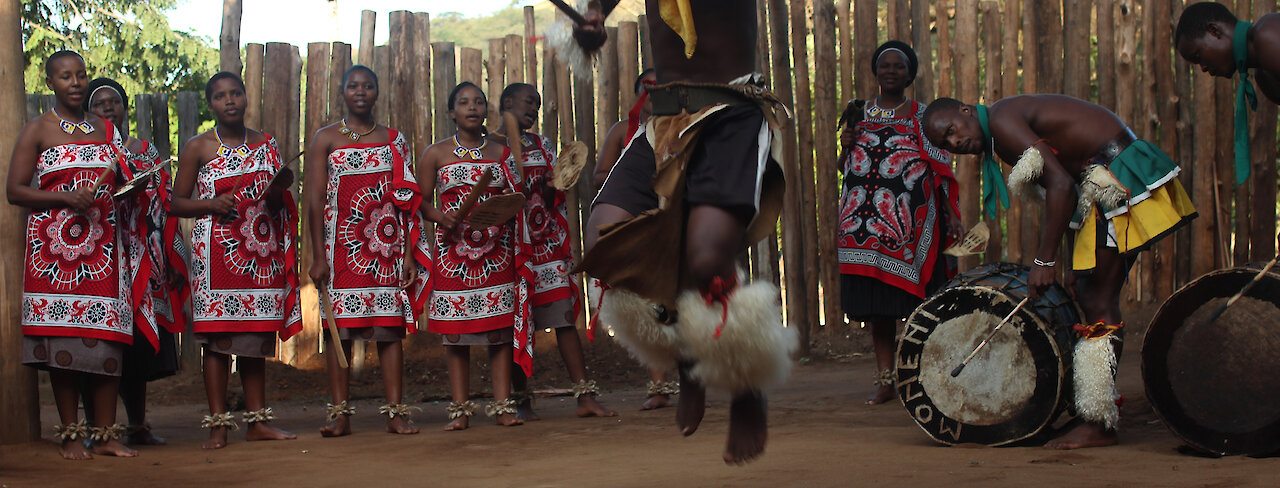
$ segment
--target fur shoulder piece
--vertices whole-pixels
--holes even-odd
[[[555,50],[556,56],[568,66],[575,77],[579,79],[585,79],[592,72],[592,68],[599,51],[586,53],[573,37],[574,22],[567,16],[557,10],[556,19],[546,31],[545,36],[547,44]],[[571,3],[579,13],[588,8],[589,0],[578,0]]]
[[[1023,152],[1009,174],[1007,183],[1011,193],[1014,197],[1021,199],[1031,199],[1042,200],[1043,198],[1040,192],[1033,188],[1033,184],[1040,178],[1044,167],[1043,155],[1033,144]]]

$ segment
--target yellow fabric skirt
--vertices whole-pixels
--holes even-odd
[[[1174,178],[1163,185],[1150,191],[1150,196],[1140,202],[1130,205],[1128,211],[1108,220],[1100,219],[1096,206],[1077,232],[1073,252],[1073,269],[1079,271],[1092,269],[1096,266],[1095,255],[1100,246],[1115,248],[1121,255],[1131,255],[1142,251],[1186,224],[1197,215],[1194,205],[1178,179]],[[1104,235],[1099,234],[1100,227]]]

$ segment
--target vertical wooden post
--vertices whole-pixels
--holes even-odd
[[[560,149],[559,134],[559,117],[558,88],[555,63],[555,50],[544,43],[542,57],[542,90],[543,102],[542,106],[543,112],[541,120],[542,124],[541,134],[550,140],[551,148]]]
[[[484,67],[483,52],[478,49],[466,47],[461,47],[459,50],[460,61],[459,59],[458,82],[460,83],[466,81],[474,83],[478,86],[483,86],[484,80],[483,71]]]
[[[413,31],[412,13],[403,10],[389,12],[388,17],[389,38],[388,43],[390,57],[388,65],[389,71],[378,98],[389,111],[389,126],[408,134],[414,134],[413,113],[405,108],[412,103],[413,71],[412,61]]]
[[[36,369],[20,364],[23,335],[21,330],[23,278],[25,263],[26,234],[17,230],[26,227],[26,210],[14,205],[3,205],[0,209],[0,220],[7,231],[3,246],[2,263],[3,276],[0,280],[0,357],[4,358],[0,363],[0,408],[5,414],[0,416],[0,444],[14,444],[39,440],[41,433]],[[26,122],[23,108],[26,104],[23,70],[24,62],[21,38],[22,7],[20,0],[2,0],[0,4],[0,41],[0,66],[6,66],[0,72],[0,86],[6,87],[0,95],[0,153],[11,154],[19,133]],[[4,173],[8,174],[11,158],[0,158]]]
[[[1216,104],[1217,132],[1215,186],[1217,190],[1213,204],[1216,211],[1215,222],[1215,268],[1231,266],[1230,262],[1234,255],[1231,243],[1231,232],[1238,229],[1232,219],[1233,203],[1240,203],[1243,208],[1236,210],[1237,217],[1242,220],[1248,217],[1249,202],[1248,187],[1235,185],[1234,152],[1234,104],[1228,101],[1234,101],[1236,80],[1224,78],[1215,77],[1215,99],[1222,102]],[[1234,1],[1226,0],[1221,2],[1242,18],[1248,18],[1249,8],[1246,0],[1242,0],[1243,12],[1239,9]],[[1243,235],[1236,235],[1236,243],[1247,256],[1248,226],[1246,222]],[[1174,11],[1181,11],[1181,1],[1173,6]],[[1171,17],[1171,22],[1176,22],[1177,15]]]
[[[523,40],[525,44],[525,52],[524,56],[525,74],[524,78],[525,82],[537,88],[538,84],[538,64],[537,60],[536,23],[533,6],[527,6],[523,8],[524,18],[524,33]]]
[[[1064,25],[1063,46],[1064,51],[1063,80],[1063,92],[1068,95],[1085,100],[1090,99],[1090,73],[1089,64],[1091,47],[1090,36],[1090,26],[1092,2],[1068,1],[1062,4]],[[1108,53],[1103,57],[1109,57],[1112,53]]]
[[[1021,55],[1023,78],[1022,93],[1036,93],[1040,91],[1039,73],[1040,61],[1040,32],[1038,21],[1037,2],[1027,2],[1022,10],[1022,34]],[[1042,205],[1030,200],[1023,200],[1018,202],[1020,221],[1018,226],[1020,234],[1017,240],[1021,245],[1019,262],[1028,263],[1035,257],[1039,241],[1039,230],[1041,226]]]
[[[934,77],[932,41],[930,34],[930,0],[912,0],[910,5],[911,25],[911,45],[920,53],[918,70],[916,78],[912,85],[913,95],[916,100],[927,102],[934,100]],[[1006,5],[1015,3],[1019,0],[1006,0]],[[1012,50],[1017,42],[1005,45]]]
[[[767,280],[777,286],[781,286],[779,271],[780,259],[778,244],[778,233],[776,229],[767,238],[755,244],[751,250],[753,280]],[[766,3],[758,1],[757,16],[758,35],[757,50],[757,71],[762,74],[762,80],[765,86],[772,86],[772,78],[770,70],[769,39],[769,20]],[[781,141],[774,141],[773,144],[781,145]]]
[[[558,131],[561,147],[578,137],[574,130],[574,108],[573,101],[572,76],[566,63],[557,56],[553,70],[557,90],[555,94],[558,125]],[[568,212],[568,222],[571,236],[577,237],[581,236],[583,210],[580,204],[580,199],[577,191],[566,191],[566,203],[568,208],[573,210]],[[581,261],[582,257],[582,247],[580,238],[570,240],[571,251],[575,260]],[[556,120],[548,120],[548,124],[557,124]],[[592,181],[593,187],[595,186],[594,178],[584,178]]]
[[[1038,38],[1041,56],[1039,63],[1039,90],[1043,93],[1062,93],[1064,86],[1064,58],[1062,6],[1059,0],[1037,1],[1035,10],[1038,14]]]
[[[457,85],[455,67],[455,51],[453,42],[435,42],[431,44],[432,48],[433,60],[432,84],[434,88],[435,106],[435,116],[434,132],[436,136],[442,138],[455,132],[455,124],[448,116],[447,99],[449,92]]]
[[[1181,2],[1181,0],[1157,0],[1156,5],[1156,29],[1153,37],[1156,56],[1155,70],[1157,81],[1157,102],[1160,122],[1160,147],[1177,161],[1182,150],[1178,140],[1178,127],[1174,121],[1178,120],[1178,98],[1175,91],[1172,60],[1177,55],[1172,53],[1172,23],[1174,18],[1170,7],[1174,1]],[[1155,247],[1156,259],[1155,292],[1161,300],[1173,293],[1176,280],[1175,268],[1164,264],[1175,262],[1175,239],[1162,239]],[[1198,221],[1215,220],[1202,210]],[[1209,199],[1194,200],[1200,202],[1212,202],[1212,191]],[[1212,171],[1207,171],[1209,180],[1213,182]],[[1209,248],[1209,254],[1212,264],[1213,248]],[[1211,238],[1208,242],[1217,242]],[[1208,159],[1197,159],[1202,162]]]
[[[150,138],[153,132],[152,127],[153,118],[151,110],[152,97],[148,94],[135,94],[134,106],[136,118],[136,128],[135,133],[142,137]]]
[[[42,111],[40,107],[40,99],[39,95],[31,94],[25,94],[25,116],[24,120],[29,120],[42,114]]]
[[[291,158],[300,152],[301,129],[300,125],[301,117],[301,79],[302,61],[298,46],[288,45],[288,69],[286,81],[287,106],[284,135],[285,139],[280,145],[281,156],[285,158]],[[300,193],[301,185],[301,178],[295,178],[294,185],[295,198]]]
[[[983,93],[983,102],[989,104],[1003,97],[1003,81],[1001,69],[1003,65],[1002,48],[1004,37],[1002,32],[1003,24],[999,5],[994,1],[987,0],[980,3],[981,23],[981,37],[985,54],[985,87]],[[1009,213],[1000,208],[996,219],[991,219],[980,211],[981,219],[987,220],[991,235],[985,256],[985,262],[994,262],[1003,261],[1003,251],[1001,219]],[[978,161],[974,161],[973,180],[978,181]],[[1003,170],[1006,174],[1009,170],[1006,165]],[[1016,77],[1016,72],[1009,75]]]
[[[617,27],[606,27],[607,40],[601,51],[601,56],[598,65],[597,92],[596,108],[597,112],[595,134],[606,134],[613,124],[619,120],[619,79],[618,60],[619,56]]]
[[[305,145],[309,148],[314,133],[328,123],[330,94],[329,85],[331,79],[329,71],[332,61],[331,44],[321,42],[314,42],[307,45],[308,54],[307,58],[306,75],[307,80],[306,85],[305,129],[304,133]]]
[[[911,8],[908,0],[887,0],[894,13],[888,17],[893,28],[894,34],[887,39],[898,40],[910,44],[912,39],[911,26]]]
[[[246,50],[244,74],[244,79],[246,87],[246,99],[247,105],[244,118],[247,127],[258,128],[262,126],[262,100],[264,77],[264,66],[265,48],[263,44],[251,43],[246,45]]]
[[[799,207],[800,171],[797,158],[796,127],[794,120],[783,121],[783,138],[779,142],[783,147],[783,165],[786,175],[786,194],[782,219],[785,309],[785,319],[788,326],[797,328],[800,336],[800,355],[807,356],[810,350],[811,329],[817,321],[811,321],[804,276],[804,252],[802,224]],[[773,84],[773,90],[786,105],[794,107],[792,87],[792,73],[790,57],[788,10],[785,0],[768,0],[769,27],[771,32],[770,47]]]
[[[152,102],[152,133],[145,136],[150,138],[160,155],[161,160],[167,160],[172,153],[172,143],[170,139],[169,120],[169,95],[164,93],[150,95]]]
[[[199,126],[199,101],[203,95],[201,92],[179,92],[177,99],[179,147],[179,154],[187,141],[196,136]],[[202,367],[202,356],[200,347],[191,332],[184,331],[179,336],[179,346],[180,369],[184,375],[199,375]],[[189,243],[190,230],[192,219],[184,218],[179,221],[182,228],[182,238]],[[190,315],[190,307],[185,304],[172,304],[176,313],[181,311]],[[172,168],[176,168],[176,162]]]
[[[364,65],[372,68],[375,63],[375,50],[376,12],[371,10],[362,10],[361,14],[360,33],[357,56],[358,56],[358,64]]]
[[[624,116],[635,104],[637,97],[633,88],[633,81],[640,72],[639,63],[638,25],[634,22],[620,22],[618,27],[617,46],[617,88],[619,92],[619,108]]]
[[[1132,125],[1136,123],[1136,89],[1138,85],[1136,68],[1137,58],[1137,33],[1138,17],[1134,0],[1114,0],[1114,43],[1117,57],[1114,61],[1115,75],[1111,85],[1111,90],[1115,113],[1127,124]],[[1151,252],[1138,256],[1138,264],[1130,273],[1125,293],[1126,301],[1144,302],[1144,293],[1149,295],[1150,291],[1143,287],[1143,263],[1152,259]],[[1099,9],[1099,28],[1112,22],[1104,23]],[[1105,86],[1100,76],[1099,81],[1100,92]]]
[[[243,67],[240,58],[240,37],[242,14],[242,5],[240,0],[223,0],[223,13],[220,37],[220,70],[240,74]]]
[[[505,42],[506,84],[519,83],[524,81],[524,61],[523,44],[521,36],[512,34],[505,37],[504,42]],[[490,96],[498,96],[496,93]]]
[[[178,138],[179,142],[178,147],[181,148],[191,138],[195,136],[199,125],[198,101],[200,96],[197,92],[187,91],[177,93],[176,105],[178,116]]]
[[[637,19],[640,31],[641,61],[641,68],[646,69],[653,66],[653,58],[651,41],[650,26],[647,19],[647,15],[641,13]]]
[[[1115,0],[1098,0],[1096,4],[1096,26],[1098,54],[1095,73],[1097,78],[1098,98],[1099,105],[1115,110],[1116,96],[1116,55],[1116,47]],[[1128,118],[1122,115],[1121,119],[1127,122]]]
[[[414,84],[414,106],[415,130],[413,138],[410,142],[415,157],[434,141],[434,132],[433,127],[434,117],[441,116],[428,109],[432,106],[431,72],[432,74],[431,52],[430,14],[425,12],[416,12],[412,14],[414,26],[414,53],[415,65],[413,73]]]
[[[395,110],[396,104],[394,97],[394,90],[391,83],[386,83],[385,86],[380,87],[382,91],[379,101],[382,109],[375,111],[374,115],[377,123],[384,125],[390,125],[391,121],[391,112]],[[391,64],[391,51],[388,45],[383,45],[374,47],[374,71],[379,74],[380,78],[390,78],[392,73]]]
[[[281,344],[280,361],[297,367],[307,364],[316,353],[316,349],[307,346],[316,342],[321,329],[318,305],[318,290],[306,271],[316,257],[311,249],[310,241],[305,237],[309,235],[310,223],[304,212],[300,224],[301,247],[300,260],[300,306],[302,313],[303,331],[294,339]],[[333,55],[331,43],[316,42],[307,44],[306,90],[303,137],[305,147],[310,147],[315,132],[330,122],[330,105],[332,94],[330,87]],[[293,154],[281,154],[287,158]]]
[[[487,78],[488,82],[486,86],[486,91],[490,97],[497,97],[505,86],[506,69],[505,65],[506,47],[505,40],[501,38],[488,40],[489,47],[488,58],[486,64]],[[488,112],[487,120],[491,126],[496,127],[501,121],[499,114],[499,105],[491,102],[488,106]]]
[[[1022,21],[1021,0],[1008,0],[1004,3],[1002,45],[1009,51],[1001,56],[1002,76],[1002,97],[1014,96],[1019,93],[1018,84],[1018,68],[1020,60],[1019,52],[1019,27]],[[1004,260],[1011,262],[1023,262],[1022,243],[1022,203],[1016,204],[1011,203],[1010,208],[1004,210],[1006,238]]]
[[[815,1],[813,5],[813,30],[815,51],[815,66],[824,67],[815,71],[814,80],[814,134],[816,170],[817,174],[816,185],[819,261],[819,276],[823,291],[824,322],[835,331],[835,325],[844,325],[844,317],[840,304],[840,276],[836,242],[839,217],[837,205],[840,200],[835,126],[837,121],[837,109],[838,105],[836,71],[829,68],[837,64],[835,34],[836,11],[834,3],[829,1]]]
[[[573,72],[572,101],[574,105],[574,124],[576,140],[581,141],[588,149],[588,161],[596,161],[596,153],[598,146],[596,139],[597,128],[595,124],[596,112],[595,108],[596,102],[593,91],[594,81],[594,73],[590,71],[584,73]],[[580,177],[577,192],[578,198],[583,202],[589,202],[595,194],[594,184],[590,181],[594,169],[588,165],[583,168],[583,177]],[[585,222],[588,212],[584,211],[580,213],[580,222]]]
[[[283,146],[287,131],[284,124],[288,115],[288,96],[287,87],[289,67],[292,63],[289,48],[290,44],[273,42],[266,45],[263,64],[264,74],[264,79],[262,91],[262,106],[260,126],[252,128],[261,130],[276,138],[278,143]],[[282,146],[281,153],[285,152]]]
[[[935,23],[937,31],[937,46],[936,97],[954,97],[955,93],[953,85],[953,66],[952,59],[953,55],[951,44],[949,5],[954,2],[948,0],[934,0]]]
[[[348,69],[352,67],[351,44],[339,42],[332,42],[329,48],[329,56],[327,73],[329,78],[327,86],[328,87],[326,120],[335,120],[345,116],[345,101],[342,95],[343,90],[342,78]],[[379,109],[374,109],[384,111],[385,109]]]
[[[1192,192],[1193,201],[1199,204],[1201,216],[1191,222],[1192,236],[1192,251],[1190,256],[1192,276],[1199,276],[1214,269],[1214,234],[1211,202],[1213,201],[1213,173],[1205,167],[1195,171]],[[1216,111],[1215,100],[1215,82],[1211,76],[1195,76],[1193,79],[1195,111],[1200,114],[1212,114]],[[1216,137],[1197,137],[1194,141],[1195,160],[1199,161],[1212,162],[1216,152]],[[1202,117],[1197,120],[1197,130],[1212,135],[1216,121],[1211,117]]]
[[[853,14],[854,18],[854,28],[853,32],[855,49],[852,68],[856,83],[857,98],[870,99],[878,94],[878,85],[869,68],[874,51],[878,44],[877,33],[877,22],[878,12],[876,0],[854,0]],[[793,43],[805,36],[798,36],[792,31]],[[797,91],[807,88],[797,80]],[[797,72],[800,71],[801,63],[796,60]],[[793,4],[792,9],[793,17],[796,13],[796,8]]]
[[[975,103],[980,94],[978,83],[979,77],[979,68],[977,55],[978,37],[978,0],[956,0],[955,35],[953,49],[953,61],[956,68],[955,76],[958,83],[958,98],[966,103]],[[978,176],[978,157],[973,155],[961,155],[956,157],[956,174],[960,188],[960,207],[962,220],[969,222],[978,222],[980,213],[980,180]],[[978,264],[976,257],[960,258],[959,269],[963,271]]]
[[[839,99],[843,102],[856,98],[854,87],[854,42],[852,10],[852,0],[837,0],[836,7],[837,11],[836,32],[839,57],[838,62],[838,81],[840,88]]]
[[[804,280],[804,287],[798,290],[807,301],[808,323],[814,328],[821,324],[821,304],[819,300],[819,256],[815,209],[815,194],[813,123],[807,42],[808,36],[806,2],[795,0],[790,3],[792,54],[795,65],[793,70],[795,86],[795,119],[797,128],[799,163],[796,171],[790,175],[799,182],[798,191],[792,195],[800,201],[795,216],[800,222],[803,237],[801,243],[804,248],[804,260],[801,275]],[[862,17],[863,9],[854,13]]]

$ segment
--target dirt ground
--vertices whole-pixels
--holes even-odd
[[[861,404],[870,393],[874,364],[869,355],[823,343],[820,358],[799,362],[789,383],[770,393],[770,440],[764,457],[744,467],[726,466],[720,459],[726,434],[728,398],[712,392],[702,429],[688,439],[678,435],[672,408],[639,413],[645,375],[614,346],[595,344],[591,349],[591,366],[605,388],[601,401],[621,414],[614,418],[574,418],[572,397],[548,395],[568,386],[555,351],[544,351],[534,385],[545,393],[536,406],[544,420],[513,428],[496,427],[486,417],[474,416],[472,430],[445,433],[444,370],[431,358],[414,358],[408,366],[408,398],[424,410],[415,416],[422,434],[396,437],[382,432],[383,419],[374,413],[381,401],[375,363],[355,388],[359,412],[353,419],[354,436],[322,439],[317,432],[324,419],[324,372],[275,367],[268,373],[279,426],[299,434],[298,440],[246,443],[238,431],[227,448],[211,452],[199,449],[206,432],[196,427],[205,410],[198,380],[172,378],[156,383],[149,416],[156,433],[169,438],[169,446],[140,448],[141,457],[130,459],[101,457],[85,462],[61,461],[49,434],[40,442],[0,447],[0,487],[103,486],[359,486],[373,482],[380,486],[518,487],[589,486],[984,486],[1275,486],[1280,473],[1280,458],[1231,457],[1214,459],[1178,454],[1179,442],[1154,415],[1143,394],[1137,350],[1141,335],[1132,333],[1120,366],[1120,390],[1129,400],[1123,405],[1120,446],[1076,451],[1051,451],[1036,447],[937,446],[919,429],[899,402],[872,407]],[[46,392],[41,413],[44,427],[57,422]],[[860,330],[846,336],[848,344],[867,344]]]

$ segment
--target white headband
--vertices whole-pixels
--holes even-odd
[[[120,92],[110,85],[105,84],[93,90],[90,94],[87,100],[91,101],[94,95],[100,90],[105,88],[109,89],[117,94],[121,99],[123,105],[125,102],[123,95]]]
[[[905,63],[908,64],[909,69],[911,64],[910,58],[903,50],[895,47],[890,47],[879,53],[879,54],[873,62],[878,65],[879,60],[886,53],[891,51],[895,51],[901,54]]]

